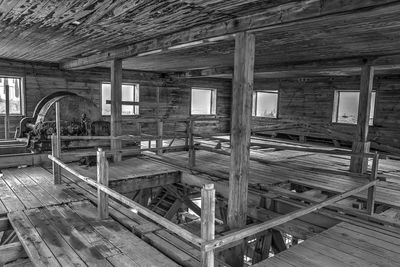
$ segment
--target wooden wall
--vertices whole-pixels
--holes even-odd
[[[355,131],[355,126],[351,125],[332,123],[333,102],[335,90],[359,90],[360,77],[340,77],[330,78],[314,78],[263,80],[256,81],[255,86],[255,90],[279,90],[278,119],[253,118],[254,126],[275,125],[281,123],[283,126],[287,121],[302,122],[313,125],[311,128],[300,128],[280,130],[279,132],[323,138],[351,141]],[[376,102],[375,109],[374,126],[370,127],[370,140],[374,142],[374,146],[386,149],[391,149],[385,146],[400,148],[400,76],[376,76],[374,82],[374,90],[376,90]]]
[[[164,118],[187,118],[190,114],[190,87],[197,86],[209,87],[218,89],[217,98],[218,105],[217,110],[217,116],[229,116],[230,112],[230,82],[210,79],[198,80],[193,80],[173,79],[163,74],[145,72],[123,71],[123,82],[139,83],[140,87],[140,116],[123,116],[123,134],[137,134],[139,127],[134,121],[135,118],[150,118],[156,116],[157,112],[157,100],[156,95],[157,87],[160,91],[160,104],[159,114]],[[47,95],[56,91],[69,91],[74,92],[91,100],[100,108],[101,102],[101,82],[109,81],[110,77],[109,69],[94,69],[75,71],[61,71],[56,65],[0,60],[0,76],[19,76],[24,78],[25,90],[26,115],[31,116],[36,105],[41,99]],[[215,130],[222,131],[227,131],[227,126],[214,123],[203,123],[200,130],[209,131]],[[155,123],[146,123],[141,126],[144,133],[155,134]],[[10,129],[14,131],[22,116],[12,116],[10,119]],[[184,130],[183,124],[166,125],[169,131],[176,130]],[[4,138],[4,117],[0,115],[0,138]],[[109,116],[103,116],[103,120],[109,120]]]
[[[184,119],[190,117],[191,101],[191,87],[198,87],[217,89],[217,101],[216,116],[220,117],[229,117],[231,106],[231,82],[218,79],[173,79],[168,77],[163,80],[163,85],[159,87],[160,91],[160,102],[159,113],[162,118],[171,118]],[[157,113],[156,96],[156,92],[157,88],[150,88],[141,92],[140,107],[141,116],[146,117],[150,117]],[[195,123],[195,131],[204,133],[215,132],[228,132],[230,127],[228,122],[205,121]],[[166,123],[163,130],[168,134],[173,134],[173,132],[186,132],[186,125],[182,122]],[[155,133],[155,123],[143,124],[143,131],[151,134]],[[215,116],[195,116],[199,118],[214,118]]]
[[[283,125],[289,121],[296,121],[305,125],[310,124],[314,127],[300,127],[291,129],[279,130],[278,132],[322,138],[351,141],[355,131],[355,126],[351,125],[337,124],[331,122],[333,107],[334,90],[359,90],[359,77],[339,77],[327,78],[276,79],[260,80],[255,81],[255,90],[279,90],[279,119],[253,118],[253,127],[269,125]],[[220,79],[178,79],[162,74],[145,72],[123,71],[123,82],[132,82],[140,84],[140,115],[123,117],[123,134],[136,134],[139,128],[134,118],[152,118],[158,114],[164,118],[187,118],[190,114],[190,91],[191,87],[217,88],[217,117],[230,117],[231,103],[231,81]],[[24,77],[25,89],[26,115],[30,116],[39,100],[53,92],[63,90],[75,92],[93,101],[100,108],[100,89],[102,81],[109,81],[109,69],[95,69],[76,71],[62,71],[55,65],[0,60],[0,75],[19,76]],[[377,95],[374,124],[370,132],[370,139],[374,142],[373,146],[391,150],[394,146],[396,152],[400,152],[400,75],[394,76],[379,76],[375,77],[374,85]],[[195,131],[200,132],[228,132],[230,128],[229,122],[219,123],[213,121],[195,123]],[[185,131],[185,123],[170,123],[165,125],[165,132]],[[142,132],[155,135],[155,123],[143,123]],[[22,116],[12,116],[10,120],[10,128],[14,131]],[[4,138],[4,128],[3,117],[0,117],[0,138]],[[160,106],[157,112],[157,90],[160,90]],[[109,116],[103,116],[103,120],[108,120]]]

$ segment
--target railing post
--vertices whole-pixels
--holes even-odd
[[[108,162],[106,158],[105,153],[101,148],[98,148],[97,155],[97,183],[108,187],[109,173],[109,169]],[[109,215],[108,204],[108,196],[105,192],[101,191],[98,187],[97,191],[98,197],[98,216],[100,220],[107,219]]]
[[[215,236],[215,193],[214,184],[207,184],[202,187],[201,193],[201,236],[203,240],[209,241],[214,240]],[[213,250],[206,252],[202,246],[201,257],[202,267],[214,267],[214,252]]]
[[[60,143],[55,133],[53,133],[51,137],[52,156],[58,158],[56,159],[60,159],[61,154],[61,150],[59,145]],[[58,164],[53,161],[52,160],[52,164],[53,178],[54,184],[61,184],[61,168]]]
[[[193,134],[194,122],[192,119],[189,124],[188,133],[189,145],[188,143],[189,149],[189,156],[188,154],[189,162],[189,167],[192,168],[195,166],[195,151]]]
[[[157,155],[161,155],[163,150],[162,151],[163,143],[163,122],[160,118],[157,122],[157,134],[156,147],[160,149],[157,150]]]
[[[376,185],[372,186],[368,189],[367,202],[367,210],[368,214],[372,215],[374,212],[375,199],[376,191]],[[379,155],[376,151],[373,158],[373,162],[371,170],[370,181],[375,181],[377,178],[378,171],[379,165]]]

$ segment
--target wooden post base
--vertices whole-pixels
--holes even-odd
[[[352,156],[351,158],[350,165],[350,172],[359,173],[364,173],[367,171],[368,165],[368,158],[364,158]],[[353,142],[353,146],[352,149],[353,153],[366,153],[370,151],[370,142]]]

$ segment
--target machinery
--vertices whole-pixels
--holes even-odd
[[[70,136],[105,136],[110,135],[110,123],[102,120],[100,109],[90,100],[74,93],[62,91],[56,92],[45,97],[37,104],[32,117],[26,117],[21,120],[16,134],[18,138],[27,138],[27,146],[30,151],[35,152],[47,151],[51,150],[51,135],[56,132],[55,112],[54,103],[60,100],[61,116],[61,135]],[[99,143],[109,143],[107,140],[89,140],[81,141],[62,141],[63,148],[79,148],[92,147],[98,145],[108,145]]]

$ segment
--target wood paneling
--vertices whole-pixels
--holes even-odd
[[[279,132],[283,132],[296,135],[302,135],[323,138],[332,138],[327,134],[330,130],[332,136],[336,136],[338,140],[352,141],[356,133],[356,126],[354,125],[332,123],[332,118],[334,94],[334,90],[351,90],[358,91],[360,87],[360,77],[333,77],[329,78],[311,78],[289,79],[256,80],[254,90],[279,90],[279,119],[253,118],[253,126],[262,126],[282,123],[286,120],[309,123],[325,129],[326,134],[311,128],[300,128],[280,130]],[[370,127],[369,136],[369,140],[376,143],[400,148],[400,106],[399,102],[400,98],[400,76],[376,76],[374,80],[374,86],[373,90],[377,91],[375,107],[374,125]]]
[[[139,117],[155,117],[157,104],[156,90],[160,88],[160,115],[164,118],[187,118],[190,113],[190,90],[192,86],[197,86],[217,89],[217,116],[229,116],[231,103],[231,82],[215,79],[188,80],[178,79],[173,79],[161,74],[135,71],[123,71],[123,83],[138,83],[140,87],[140,116],[123,116],[123,134],[133,134],[138,133],[139,127],[132,119]],[[78,71],[60,71],[56,65],[0,60],[0,75],[20,76],[24,78],[25,89],[26,115],[31,116],[38,101],[47,95],[56,91],[69,91],[74,92],[93,101],[100,109],[101,101],[100,91],[102,82],[110,82],[110,70],[98,68]],[[229,128],[229,123],[202,122],[195,125],[196,131],[207,132],[213,131],[226,132]],[[166,123],[163,130],[168,134],[175,130],[184,131],[185,127],[183,123]],[[144,133],[155,134],[156,123],[144,123],[142,129]],[[22,116],[10,116],[10,129],[14,132]],[[4,124],[0,123],[0,138],[4,138]],[[109,120],[110,116],[103,116],[103,120]],[[3,117],[0,117],[0,121],[3,122]]]

